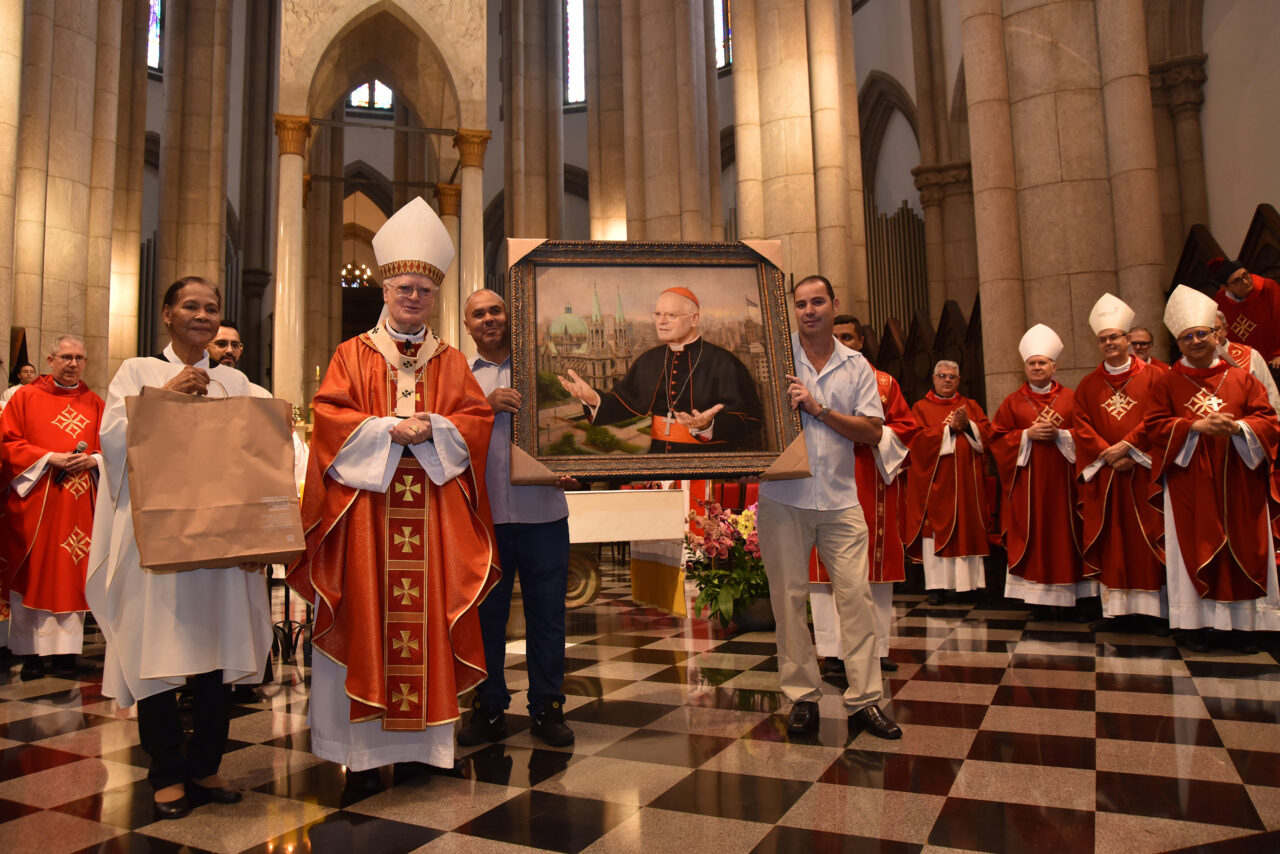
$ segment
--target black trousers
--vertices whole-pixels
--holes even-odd
[[[184,733],[178,705],[177,688],[138,701],[138,721],[141,744],[152,760],[148,780],[156,790],[184,782],[187,778],[202,779],[217,772],[228,739],[231,704],[231,687],[223,683],[221,669],[189,677],[187,688],[193,698],[193,731],[184,757],[182,746]]]

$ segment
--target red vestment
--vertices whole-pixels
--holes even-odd
[[[458,718],[457,696],[479,683],[486,675],[477,607],[499,576],[483,470],[494,416],[462,353],[441,343],[416,372],[416,409],[445,417],[460,432],[470,454],[470,468],[442,485],[434,485],[412,455],[405,453],[386,493],[354,489],[332,480],[327,471],[351,436],[367,419],[394,414],[396,380],[368,332],[339,345],[314,402],[315,423],[302,506],[307,552],[289,569],[288,583],[315,606],[314,646],[346,669],[346,691],[351,700],[350,721],[382,720],[383,730],[417,731]]]
[[[1270,478],[1271,466],[1280,436],[1280,424],[1261,383],[1251,375],[1220,360],[1214,367],[1199,370],[1176,362],[1156,385],[1146,423],[1152,446],[1152,478],[1164,478],[1182,559],[1200,598],[1226,602],[1265,597],[1268,570],[1274,568],[1275,556],[1268,551],[1268,522],[1277,505]],[[1234,446],[1234,437],[1200,434],[1187,467],[1174,462],[1191,434],[1191,424],[1213,411],[1226,412],[1250,428],[1263,449],[1264,460],[1250,470]]]
[[[58,613],[88,610],[84,589],[97,488],[97,477],[93,470],[66,476],[58,485],[52,481],[59,470],[47,465],[32,489],[22,498],[14,487],[6,495],[6,546],[9,579],[6,588],[20,593],[24,607]],[[74,389],[61,388],[46,374],[12,397],[0,418],[3,470],[0,481],[11,482],[50,453],[70,453],[81,440],[87,444],[86,453],[100,453],[98,435],[104,402],[82,382]]]
[[[1267,362],[1280,357],[1280,286],[1276,281],[1251,273],[1253,288],[1243,300],[1235,300],[1224,287],[1213,297],[1225,316],[1229,339],[1247,344],[1260,351]]]
[[[1163,513],[1148,500],[1153,491],[1151,471],[1137,463],[1127,471],[1118,471],[1103,462],[1089,481],[1081,479],[1077,487],[1082,524],[1082,545],[1086,576],[1113,590],[1137,590],[1158,591],[1165,585]],[[1154,387],[1164,372],[1134,357],[1127,372],[1111,375],[1102,364],[1083,379],[1075,391],[1073,431],[1077,455],[1076,468],[1078,476],[1093,464],[1105,449],[1123,440],[1143,454],[1151,452],[1145,425]]]
[[[869,580],[878,583],[905,581],[904,551],[899,522],[905,503],[904,479],[901,473],[886,485],[876,462],[876,451],[869,445],[857,443],[855,449],[855,478],[860,505],[863,509],[868,529],[868,550]],[[892,431],[904,446],[909,448],[918,428],[897,382],[888,374],[875,369],[878,391],[884,412],[884,428]],[[818,558],[815,547],[810,556],[810,583],[829,583],[830,579],[825,567]]]
[[[1025,384],[1003,401],[992,422],[991,451],[1003,489],[1001,524],[1007,549],[1009,572],[1033,583],[1050,585],[1073,584],[1084,579],[1079,550],[1079,522],[1075,507],[1074,464],[1064,457],[1055,441],[1030,441],[1030,453],[1026,466],[1018,466],[1023,432],[1038,422],[1048,422],[1057,429],[1069,429],[1073,415],[1073,392],[1054,380],[1049,390],[1041,395]]]
[[[987,529],[989,516],[985,493],[985,456],[971,446],[964,434],[954,436],[954,453],[940,454],[945,433],[950,429],[946,420],[954,410],[963,408],[984,449],[990,444],[991,426],[977,402],[959,395],[943,400],[931,391],[915,404],[911,413],[920,428],[910,447],[911,464],[907,476],[907,504],[903,518],[902,537],[912,558],[921,559],[921,539],[933,538],[935,556],[947,558],[988,555]]]

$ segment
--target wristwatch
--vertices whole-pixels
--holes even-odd
[[[825,420],[826,415],[831,411],[829,406],[825,404],[822,404],[818,413],[814,416],[816,420],[821,422]]]

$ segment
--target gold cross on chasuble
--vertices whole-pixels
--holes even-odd
[[[1133,399],[1129,397],[1122,391],[1116,391],[1102,406],[1118,421],[1123,419],[1126,414],[1136,403]]]
[[[1231,328],[1234,333],[1242,339],[1247,339],[1251,332],[1256,328],[1257,324],[1242,314],[1237,317]]]
[[[1201,389],[1188,403],[1189,408],[1194,412],[1202,417],[1218,412],[1223,408],[1225,402],[1206,389]]]

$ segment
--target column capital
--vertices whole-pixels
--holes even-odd
[[[1203,85],[1207,78],[1205,67],[1207,56],[1202,54],[1180,57],[1150,66],[1151,88],[1156,102],[1167,106],[1175,113],[1186,111],[1198,111],[1204,100]]]
[[[449,216],[459,217],[461,193],[461,186],[457,184],[436,183],[435,192],[439,207],[439,213],[440,217]]]
[[[464,129],[459,128],[453,140],[454,147],[460,152],[461,167],[483,167],[484,156],[487,144],[492,135],[492,131],[486,130]]]
[[[922,165],[911,170],[915,186],[919,192],[922,205],[940,204],[944,196],[960,192],[971,192],[972,177],[970,164],[967,160],[954,162]]]
[[[279,141],[279,152],[281,156],[288,154],[304,155],[306,144],[311,132],[310,116],[285,115],[276,113],[274,117],[274,128]]]

